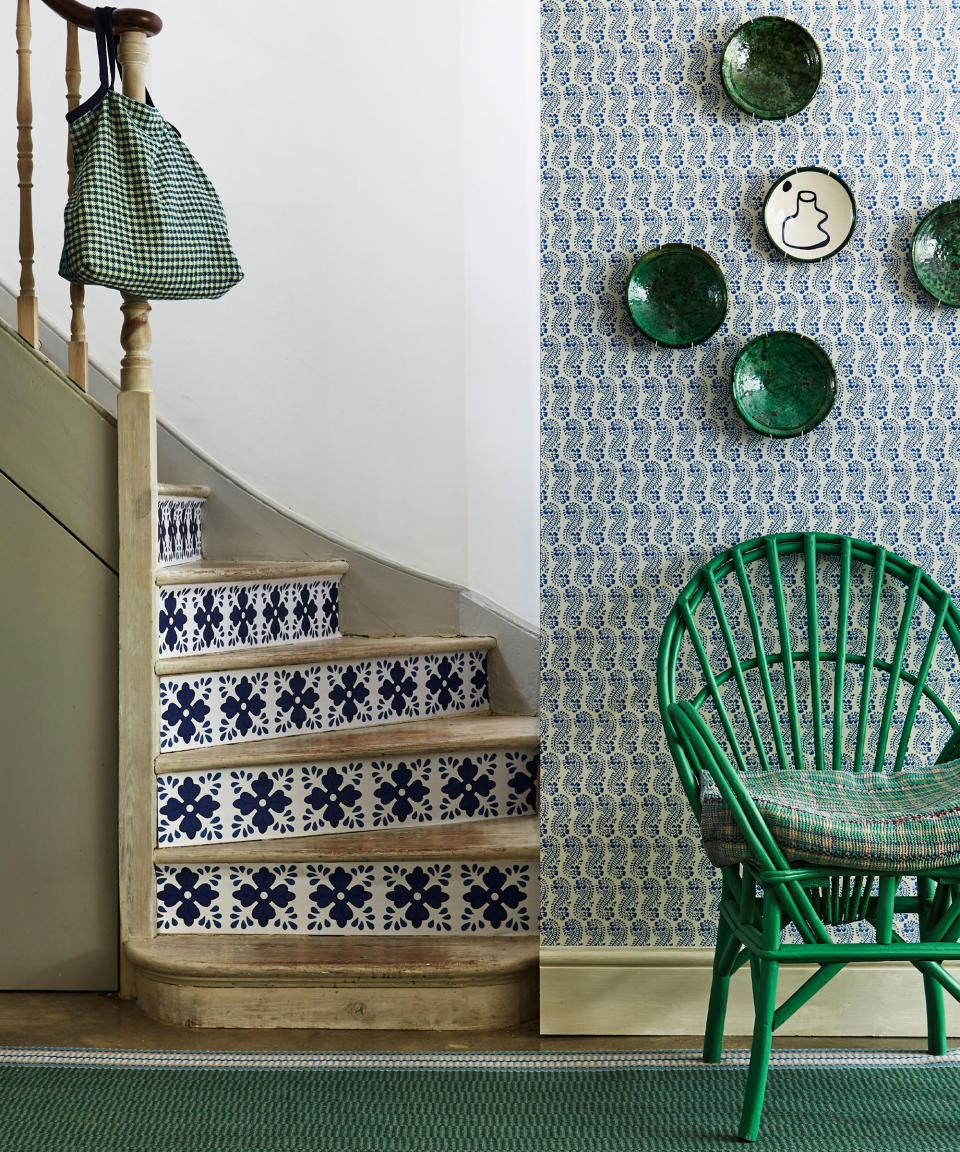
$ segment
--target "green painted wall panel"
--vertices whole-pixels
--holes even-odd
[[[117,741],[117,578],[109,568],[6,477],[0,476],[0,769],[3,801],[0,805],[0,923],[3,927],[0,954],[0,989],[114,989],[117,976],[117,832],[116,809]]]

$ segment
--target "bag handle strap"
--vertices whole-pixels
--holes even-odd
[[[95,31],[99,62],[100,80],[100,92],[104,93],[109,89],[114,89],[117,64],[116,39],[113,32],[112,15],[116,9],[112,7],[97,7],[94,12],[95,24]]]
[[[122,81],[122,69],[117,56],[117,38],[114,34],[112,18],[116,8],[107,6],[94,9],[94,23],[99,63],[100,86],[93,95],[65,116],[69,124],[100,103],[108,91],[114,89],[116,76],[119,72]],[[151,107],[155,107],[149,91],[145,90],[145,103]],[[168,125],[178,134],[180,134],[172,125]]]

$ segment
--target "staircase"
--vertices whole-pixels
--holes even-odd
[[[97,417],[98,455],[74,452],[63,412],[40,409],[36,391],[22,391],[23,418],[42,426],[55,505],[85,506],[77,491],[97,493],[98,558],[118,573],[118,725],[120,992],[161,1021],[210,1027],[491,1028],[511,1026],[533,1015],[537,973],[538,846],[535,820],[538,736],[537,719],[492,712],[487,663],[496,642],[489,637],[341,635],[339,585],[350,578],[346,563],[217,563],[204,559],[202,517],[208,489],[159,484],[149,301],[122,292],[121,361],[116,430]],[[40,327],[34,268],[30,0],[17,0],[17,158],[20,195],[18,333],[39,359]],[[116,9],[112,16],[125,99],[144,103],[149,39],[163,29],[159,16],[141,9]],[[44,0],[66,23],[67,107],[80,104],[80,30],[94,28],[94,12],[81,3]],[[82,392],[89,387],[84,286],[70,284],[69,376]],[[115,449],[117,517],[103,515],[111,495]],[[10,435],[6,453],[23,458],[23,445]]]
[[[538,847],[536,816],[538,725],[535,718],[491,713],[486,658],[496,642],[486,637],[340,635],[339,583],[350,578],[345,562],[220,564],[202,559],[202,511],[207,489],[160,485],[157,490],[156,647],[159,735],[151,800],[153,835],[151,933],[127,937],[123,954],[133,992],[146,1013],[168,1023],[213,1027],[432,1028],[508,1028],[534,1015],[537,971]]]

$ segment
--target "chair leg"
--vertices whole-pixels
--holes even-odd
[[[751,965],[756,967],[755,998],[755,1020],[746,1091],[738,1131],[739,1139],[752,1143],[757,1137],[763,1105],[771,1047],[779,965],[776,961],[762,961],[751,958]]]
[[[947,1050],[947,1045],[943,990],[942,986],[931,976],[924,974],[923,977],[926,1006],[928,1045],[928,1053],[932,1055],[944,1055]]]
[[[707,1063],[720,1063],[722,1059],[724,1027],[730,980],[732,967],[739,950],[739,944],[722,916],[718,925],[717,939],[713,962],[713,971],[703,1050],[703,1061]]]
[[[924,973],[923,977],[927,1024],[928,1053],[932,1055],[944,1055],[947,1050],[947,1045],[943,987],[931,976]],[[923,899],[923,907],[919,919],[920,936],[921,940],[928,938],[931,915],[929,908],[936,890],[934,883],[928,878],[921,876],[918,880],[918,893]]]

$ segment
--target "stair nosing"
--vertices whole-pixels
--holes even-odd
[[[396,754],[455,752],[461,750],[489,751],[493,749],[538,748],[540,743],[538,717],[483,713],[471,713],[432,719],[380,725],[337,731],[282,736],[260,741],[251,741],[161,753],[155,759],[155,774],[160,775],[279,764],[376,757]],[[364,746],[375,733],[377,740],[376,750],[365,750]]]
[[[154,582],[159,586],[282,580],[287,579],[301,579],[344,576],[349,568],[347,562],[338,560],[321,562],[260,562],[256,561],[218,562],[206,561],[201,565],[189,561],[182,565],[157,568]]]
[[[205,499],[209,498],[211,491],[209,487],[204,485],[185,485],[158,483],[157,488],[158,495],[163,497]]]
[[[299,864],[345,862],[539,862],[539,827],[537,817],[531,814],[406,828],[396,827],[262,840],[247,840],[225,843],[204,842],[154,848],[153,859],[157,865]],[[500,838],[503,832],[513,833],[514,843],[503,843]],[[428,840],[429,848],[416,842]]]
[[[494,637],[426,636],[401,636],[367,637],[343,636],[327,640],[270,647],[228,649],[187,656],[160,657],[154,662],[157,676],[164,676],[243,669],[255,670],[272,667],[388,658],[398,656],[446,654],[455,652],[488,651],[497,645]]]
[[[441,941],[444,959],[436,960],[437,941],[430,937],[369,937],[357,948],[357,937],[308,937],[205,935],[201,937],[173,934],[127,940],[123,951],[136,969],[156,979],[212,986],[226,983],[252,986],[342,984],[346,978],[351,986],[407,985],[413,980],[424,984],[451,985],[498,981],[539,966],[539,938],[535,932],[515,937],[493,937],[482,940],[468,937],[444,937]],[[349,959],[323,961],[323,950],[334,941],[349,942],[355,954]],[[312,960],[283,958],[286,951],[313,947],[318,957]],[[424,959],[399,962],[390,957],[390,952],[424,952]],[[490,953],[459,964],[448,956],[456,951]],[[188,956],[177,956],[178,944],[186,940]],[[236,952],[234,959],[219,958],[217,952]],[[202,954],[194,958],[191,951],[203,948]]]

